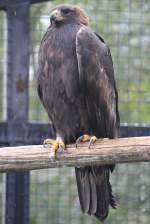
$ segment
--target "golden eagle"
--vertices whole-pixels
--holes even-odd
[[[46,32],[42,40],[39,52],[38,77],[38,94],[43,105],[48,114],[50,120],[56,135],[56,140],[49,139],[44,142],[52,144],[52,152],[50,156],[53,157],[59,148],[65,148],[65,144],[81,140],[85,141],[92,136],[96,136],[99,138],[116,138],[119,123],[118,100],[117,91],[114,76],[114,72],[112,59],[110,51],[103,38],[92,30],[89,26],[89,20],[85,12],[79,7],[75,5],[59,5],[51,11],[50,19],[51,23]],[[109,207],[116,208],[116,204],[109,179],[110,172],[113,171],[114,165],[108,166],[100,166],[88,166],[75,168],[78,192],[81,208],[83,212],[96,216],[100,221],[104,220],[108,215]]]

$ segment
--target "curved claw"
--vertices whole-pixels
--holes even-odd
[[[81,142],[85,142],[89,141],[88,149],[89,147],[90,149],[91,144],[93,144],[97,139],[97,137],[95,136],[93,136],[85,134],[85,135],[80,136],[76,141],[75,146],[76,144],[76,149],[77,147],[77,145]]]
[[[59,153],[63,153],[65,150],[66,149],[61,146],[60,145],[57,151]]]
[[[96,136],[92,136],[89,142],[88,148],[90,149],[90,147],[93,143],[94,145],[94,143],[97,139],[97,137]]]
[[[84,135],[81,136],[76,140],[75,145],[77,149],[78,144],[83,141]]]
[[[49,153],[49,158],[52,162],[53,161],[55,160],[55,152],[53,151]]]

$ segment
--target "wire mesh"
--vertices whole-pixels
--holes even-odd
[[[35,94],[36,88],[36,75],[38,59],[38,52],[40,44],[40,40],[41,40],[47,27],[48,27],[48,13],[47,15],[43,15],[42,10],[43,9],[46,7],[46,4],[38,4],[31,7],[31,21],[30,19],[31,25],[31,35],[30,54],[30,64],[29,83],[29,120],[34,121],[48,121],[48,119],[47,115],[43,109],[43,107],[39,101],[37,94]],[[52,4],[50,3],[49,3],[50,5]]]
[[[150,78],[149,74],[150,68],[149,60],[150,56],[149,48],[150,42],[150,17],[149,13],[150,7],[150,2],[146,0],[126,0],[128,1],[118,0],[93,0],[67,1],[57,0],[51,2],[38,4],[31,7],[31,35],[30,80],[30,107],[29,114],[30,120],[41,121],[47,121],[48,119],[35,93],[36,81],[37,54],[41,38],[46,29],[49,24],[49,12],[51,8],[60,3],[73,3],[78,4],[86,10],[91,19],[91,25],[106,41],[111,48],[118,85],[119,95],[119,103],[121,122],[132,123],[150,123],[150,118],[149,114],[150,108],[150,93],[149,88]],[[74,173],[74,169],[65,168],[61,169],[54,169],[39,171],[32,171],[30,179],[31,183],[30,188],[30,220],[31,224],[37,224],[42,222],[46,224],[52,223],[61,224],[66,223],[81,224],[85,223],[90,224],[98,223],[95,219],[81,213],[78,200]],[[116,211],[111,211],[106,223],[111,223],[148,224],[150,220],[149,214],[150,210],[149,177],[150,174],[149,163],[140,163],[142,164],[123,165],[119,165],[112,176],[112,184],[119,204]]]
[[[42,222],[46,224],[64,224],[68,223],[77,224],[98,224],[99,222],[94,218],[87,215],[81,213],[77,195],[77,190],[74,175],[74,169],[64,168],[56,169],[38,171],[32,171],[31,174],[30,204],[30,224],[35,224],[33,223],[39,224]],[[125,164],[117,166],[114,172],[111,177],[112,184],[114,193],[117,199],[118,205],[117,210],[110,210],[110,213],[107,219],[106,223],[118,224],[122,223],[123,224],[129,223],[127,224],[148,224],[150,221],[149,213],[150,211],[149,177],[150,173],[149,165],[146,163],[127,165]]]
[[[6,119],[6,37],[7,39],[6,35],[7,31],[6,24],[6,13],[4,11],[0,11],[0,121],[2,121]]]
[[[38,99],[35,95],[35,90],[36,76],[33,75],[36,74],[37,62],[37,54],[42,36],[49,24],[49,10],[55,5],[66,2],[75,3],[81,5],[87,12],[91,19],[91,25],[106,41],[110,47],[113,57],[116,76],[118,83],[119,99],[119,103],[121,122],[134,123],[150,123],[149,110],[150,112],[150,98],[149,85],[150,79],[149,72],[150,68],[149,61],[150,55],[149,51],[150,39],[150,26],[149,13],[150,5],[149,1],[135,0],[122,1],[118,0],[113,1],[107,0],[98,1],[100,0],[88,1],[89,0],[78,1],[61,1],[54,1],[49,3],[37,4],[36,6],[32,6],[31,13],[31,50],[30,83],[30,120],[36,120],[47,119],[41,107]]]

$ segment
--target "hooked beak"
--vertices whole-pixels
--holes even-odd
[[[62,13],[58,10],[54,10],[54,12],[53,10],[50,16],[50,19],[51,23],[55,22],[59,22],[64,20],[65,18],[60,14]]]

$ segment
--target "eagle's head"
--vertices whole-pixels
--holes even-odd
[[[56,7],[51,11],[50,20],[52,25],[56,25],[67,24],[71,23],[87,25],[89,24],[89,20],[86,14],[83,9],[76,5],[72,5],[66,4],[64,5],[60,5]]]

